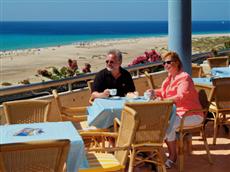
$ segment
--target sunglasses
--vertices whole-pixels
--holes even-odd
[[[113,64],[116,62],[113,61],[107,60],[106,61],[105,60],[106,64],[110,64],[108,63]]]
[[[169,61],[171,60],[167,61],[163,61],[163,65],[168,64],[170,64],[175,61]]]

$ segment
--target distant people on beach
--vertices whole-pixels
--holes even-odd
[[[68,67],[73,71],[77,71],[78,69],[78,67],[77,60],[68,59]]]
[[[82,70],[83,73],[90,73],[91,71],[91,65],[89,63],[85,63],[85,65],[83,69]]]
[[[116,89],[116,96],[125,96],[127,93],[135,91],[135,87],[131,76],[129,72],[123,68],[121,67],[122,61],[122,54],[119,50],[115,49],[111,49],[107,54],[106,61],[105,60],[106,66],[106,68],[98,72],[94,80],[94,82],[92,92],[92,97],[93,99],[98,98],[102,98],[109,97],[111,93],[111,89]]]

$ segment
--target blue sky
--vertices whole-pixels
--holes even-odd
[[[78,21],[82,21],[114,20],[167,20],[168,16],[168,0],[0,0],[0,20],[3,21]],[[192,0],[192,20],[230,20],[230,0]]]

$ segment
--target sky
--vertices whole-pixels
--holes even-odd
[[[168,0],[0,0],[0,20],[3,21],[128,21],[126,20],[133,21],[145,20],[160,21],[166,21],[168,18]],[[230,0],[192,0],[192,20],[200,21],[221,20],[230,20]]]

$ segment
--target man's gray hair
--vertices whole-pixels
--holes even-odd
[[[109,50],[107,54],[109,54],[107,55],[111,54],[115,55],[118,59],[120,61],[122,61],[122,54],[120,50],[116,49],[112,49],[110,50]]]

